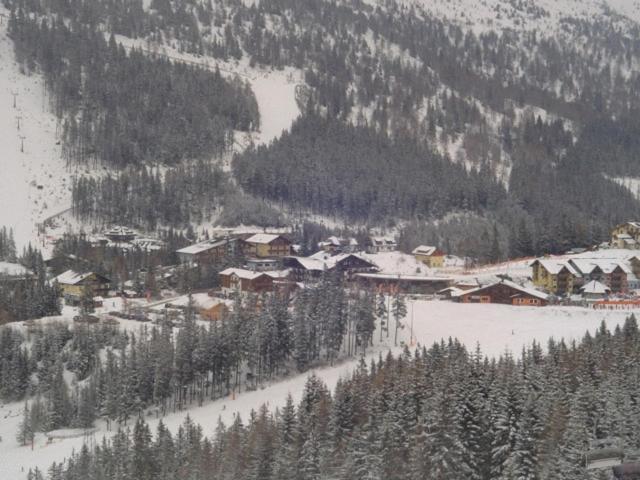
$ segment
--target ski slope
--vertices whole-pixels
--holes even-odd
[[[38,242],[36,224],[70,202],[69,180],[61,155],[60,146],[56,144],[56,118],[46,110],[42,78],[38,75],[27,76],[21,73],[14,59],[12,41],[7,37],[5,20],[0,26],[0,226],[13,227],[18,250],[30,242]],[[1,7],[0,12],[7,13]]]
[[[581,338],[587,330],[594,332],[604,319],[611,330],[623,322],[628,313],[617,311],[599,311],[568,307],[548,307],[544,308],[491,305],[459,304],[442,301],[409,301],[405,329],[401,331],[401,339],[407,343],[430,345],[439,339],[458,338],[472,351],[479,342],[484,354],[497,357],[507,351],[517,356],[521,349],[535,340],[545,346],[549,337],[563,338],[568,341]],[[79,450],[85,441],[96,442],[111,435],[103,422],[97,422],[97,431],[84,438],[81,431],[68,431],[48,443],[44,434],[38,434],[33,451],[28,447],[19,446],[15,439],[23,404],[14,403],[0,406],[0,479],[25,480],[28,469],[36,466],[45,471],[53,461],[60,462],[74,450]],[[291,393],[297,402],[300,398],[308,374],[302,374],[264,387],[256,391],[239,393],[235,398],[227,398],[168,415],[161,420],[174,432],[188,414],[196,422],[201,424],[205,434],[212,435],[219,417],[227,424],[239,413],[245,420],[251,411],[266,403],[273,409],[284,404],[287,394]],[[318,369],[314,372],[332,389],[340,377],[349,375],[359,361],[353,360],[331,367]],[[394,347],[392,335],[368,355],[374,357],[389,350],[398,353],[402,346]],[[153,413],[146,418],[153,430],[158,420]]]

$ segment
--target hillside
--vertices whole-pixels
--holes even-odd
[[[64,31],[62,25],[45,25],[45,29],[62,29],[64,35],[86,36],[89,44],[112,56],[120,44],[129,52],[116,58],[127,68],[155,69],[155,76],[175,81],[186,67],[202,82],[219,73],[232,92],[195,105],[179,96],[170,101],[176,110],[148,128],[141,119],[155,117],[158,105],[127,102],[114,108],[98,96],[89,98],[76,127],[69,120],[80,104],[65,89],[52,89],[62,129],[63,156],[74,164],[115,168],[116,191],[127,191],[127,202],[143,212],[143,200],[119,169],[158,169],[166,191],[174,183],[189,185],[188,191],[202,191],[184,165],[213,160],[228,176],[224,187],[204,200],[193,195],[164,202],[181,207],[179,216],[163,207],[144,228],[202,226],[221,221],[220,212],[233,205],[235,211],[225,221],[256,217],[261,225],[286,221],[274,208],[286,213],[304,211],[376,227],[400,227],[416,232],[442,229],[440,220],[453,213],[489,232],[474,245],[454,248],[454,254],[488,250],[495,235],[502,257],[562,251],[568,245],[588,245],[604,239],[611,224],[640,214],[638,199],[614,179],[640,176],[633,161],[638,146],[623,139],[637,137],[636,112],[640,106],[637,71],[640,64],[638,12],[635,3],[492,1],[378,2],[316,2],[277,0],[244,3],[237,0],[198,1],[94,2],[93,9],[68,8],[57,3],[5,1],[22,29],[33,29],[20,13],[53,14],[96,28],[104,42],[85,32]],[[74,206],[83,222],[106,223],[123,221],[118,200],[100,187],[74,186]],[[273,142],[301,114],[301,126],[318,116],[339,125],[351,125],[374,140],[374,156],[358,142],[326,159],[322,155],[332,142],[329,129],[296,128],[280,141]],[[44,33],[16,36],[18,61],[28,71],[45,72],[50,83],[57,74],[38,57]],[[128,83],[116,74],[109,84],[117,91],[162,91],[160,85]],[[247,175],[247,165],[277,166],[268,175]],[[281,188],[293,167],[300,168],[294,184]],[[386,163],[359,164],[361,158],[385,157]],[[75,54],[69,44],[59,43],[63,58]],[[345,179],[357,177],[347,192],[339,191]],[[591,135],[604,124],[614,135]],[[282,157],[285,143],[299,153]],[[72,75],[60,86],[75,88]],[[268,210],[257,216],[250,213],[259,207]],[[386,152],[386,143],[402,148]],[[312,184],[319,192],[305,196]],[[619,148],[611,148],[611,138],[616,138]],[[237,169],[229,168],[235,154]]]
[[[58,210],[70,207],[70,184],[56,133],[58,126],[55,116],[43,109],[45,103],[42,79],[38,75],[26,76],[15,62],[12,43],[6,34],[7,21],[0,23],[0,113],[0,142],[2,146],[0,157],[0,225],[13,228],[16,241],[20,247],[29,242],[40,245],[42,239],[38,237],[37,224]]]

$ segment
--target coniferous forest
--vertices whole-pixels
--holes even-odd
[[[122,218],[122,198],[126,198],[135,218],[149,216],[143,227],[176,227],[216,219],[226,224],[253,222],[264,226],[284,223],[282,214],[309,210],[372,226],[406,224],[405,243],[450,243],[450,253],[476,256],[484,260],[564,251],[601,242],[612,225],[640,215],[640,202],[610,177],[636,175],[639,95],[633,65],[639,58],[638,25],[611,14],[594,20],[565,18],[561,22],[561,34],[549,37],[537,31],[518,30],[475,32],[434,16],[420,6],[389,0],[374,7],[367,2],[266,0],[250,5],[238,0],[153,0],[146,9],[140,0],[50,1],[6,0],[17,59],[26,71],[42,71],[52,108],[61,119],[64,153],[71,163],[145,169],[159,165],[181,166],[165,177],[153,175],[153,188],[135,192],[128,179],[145,173],[114,174],[102,185],[90,185],[98,180],[79,180],[74,186],[75,213],[82,218],[114,223]],[[127,53],[118,43],[116,34],[230,63],[247,59],[251,67],[266,69],[295,68],[304,79],[297,99],[303,115],[291,131],[269,146],[250,148],[235,159],[234,176],[243,191],[235,191],[234,181],[221,190],[218,175],[213,175],[212,194],[184,196],[173,191],[180,183],[199,193],[204,182],[193,182],[194,168],[210,176],[204,169],[184,166],[184,161],[208,160],[229,152],[234,130],[255,131],[260,124],[256,100],[245,82],[135,50]],[[546,15],[544,8],[534,8],[526,2],[509,2],[512,8],[534,22]],[[474,231],[471,237],[448,239],[453,229]],[[158,200],[150,210],[148,198]],[[452,145],[463,147],[453,154]]]
[[[399,305],[391,311],[376,309],[376,297],[367,291],[347,293],[341,278],[329,276],[296,297],[290,310],[288,298],[280,296],[237,298],[230,313],[205,327],[196,320],[196,307],[189,306],[177,331],[170,318],[136,332],[120,330],[110,324],[69,326],[65,324],[31,325],[26,335],[9,327],[0,330],[0,399],[13,401],[31,398],[22,427],[31,432],[53,430],[66,427],[87,428],[99,417],[122,426],[151,406],[164,414],[249,389],[256,389],[265,382],[296,372],[304,372],[316,366],[332,364],[339,359],[363,355],[374,343],[373,334],[378,324],[392,342],[405,321],[406,310],[400,297],[394,302]],[[75,379],[72,385],[63,379],[70,375]]]
[[[537,343],[516,356],[506,355],[494,360],[484,359],[479,348],[471,353],[453,339],[399,355],[382,357],[368,365],[363,361],[349,378],[340,380],[332,392],[316,376],[310,376],[299,402],[289,397],[283,407],[272,411],[265,406],[247,418],[236,417],[231,425],[196,425],[187,417],[180,429],[172,433],[160,422],[153,433],[141,417],[110,439],[90,449],[86,446],[64,462],[52,465],[48,472],[31,472],[29,477],[65,480],[133,478],[167,480],[179,477],[198,479],[306,479],[472,479],[574,480],[606,478],[585,470],[583,456],[591,438],[619,437],[628,451],[640,448],[640,411],[637,386],[640,379],[640,334],[635,317],[630,317],[623,326],[610,333],[603,325],[593,336],[587,334],[581,342],[548,341],[548,354]],[[215,429],[215,436],[208,438],[202,432]]]
[[[69,27],[59,16],[57,21],[32,17],[27,9],[13,9],[9,21],[9,33],[14,42],[17,60],[28,71],[38,68],[44,76],[55,114],[62,120],[65,158],[72,164],[91,165],[106,164],[115,167],[154,165],[176,165],[185,160],[208,159],[227,150],[233,141],[233,130],[248,131],[259,127],[259,113],[251,88],[238,78],[229,81],[222,78],[219,71],[210,71],[160,58],[154,58],[134,49],[128,52],[111,37],[105,41],[104,34],[92,26],[74,22]]]

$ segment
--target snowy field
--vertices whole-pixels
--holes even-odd
[[[408,303],[407,327],[402,332],[403,341],[410,343],[412,316],[415,343],[429,345],[441,339],[458,338],[472,351],[479,341],[483,352],[489,356],[498,356],[508,350],[517,356],[523,347],[535,340],[545,346],[549,337],[568,340],[579,339],[589,330],[593,332],[604,319],[611,330],[628,316],[626,312],[606,312],[567,307],[528,308],[493,305],[469,305],[438,301],[417,301]],[[37,436],[34,450],[19,446],[15,439],[23,404],[15,403],[0,406],[0,479],[25,479],[27,474],[21,470],[36,466],[45,470],[54,461],[60,461],[73,451],[79,449],[85,441],[100,441],[103,435],[110,435],[103,423],[97,422],[97,432],[86,437],[80,432],[66,432],[48,442],[43,433]],[[205,434],[212,436],[218,417],[228,424],[236,413],[246,419],[250,411],[266,403],[272,408],[283,405],[287,394],[291,393],[298,401],[308,374],[303,374],[284,381],[274,383],[254,392],[243,392],[232,398],[226,398],[164,417],[163,421],[174,432],[188,413],[194,421],[202,424]],[[319,369],[314,372],[332,388],[340,377],[348,374],[358,362],[354,360],[336,366]],[[401,347],[393,347],[391,338],[369,355],[375,356],[390,349],[398,353]],[[147,418],[153,429],[157,424],[157,420],[153,414]],[[134,327],[127,323],[126,328]]]
[[[36,224],[53,213],[70,205],[70,196],[68,175],[60,155],[60,148],[56,143],[56,118],[45,110],[42,78],[37,75],[26,76],[21,73],[14,59],[12,42],[6,35],[6,20],[0,26],[0,226],[13,227],[17,245],[20,250],[27,242],[37,242]],[[1,6],[0,12],[7,13]]]

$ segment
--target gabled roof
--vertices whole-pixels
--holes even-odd
[[[583,293],[590,294],[607,294],[611,292],[610,288],[602,283],[595,280],[592,280],[580,288]]]
[[[546,294],[537,290],[530,288],[524,287],[513,282],[508,280],[502,280],[502,281],[493,283],[491,284],[462,292],[461,297],[470,294],[474,294],[492,287],[502,284],[520,292],[520,293],[529,295],[538,298],[542,300],[548,300],[549,296]]]
[[[259,233],[253,235],[244,241],[248,243],[261,244],[269,244],[276,240],[280,238],[286,239],[280,235],[276,234]]]
[[[414,249],[412,253],[413,255],[436,256],[444,256],[444,253],[440,251],[437,247],[433,246],[429,246],[421,245]]]
[[[331,255],[324,251],[320,251],[308,257],[288,257],[298,262],[305,270],[312,271],[327,271],[331,270],[344,261],[350,258],[355,258],[360,261],[364,262],[371,266],[371,268],[377,268],[375,264],[354,253],[344,253],[335,255]]]
[[[567,262],[554,260],[550,259],[537,259],[530,263],[530,267],[537,263],[539,263],[546,270],[553,275],[559,274],[563,269],[567,269],[571,273],[574,275],[579,275],[579,273],[571,264]]]
[[[68,270],[56,277],[54,280],[61,284],[71,285],[75,285],[79,284],[86,279],[93,275],[95,272],[78,273],[72,270]],[[105,280],[106,282],[110,281],[105,277],[98,274],[94,274],[100,279]]]
[[[249,280],[253,280],[263,276],[270,276],[265,272],[255,272],[250,270],[235,268],[229,268],[222,271],[218,274],[225,276],[229,276],[234,275],[242,279]]]
[[[601,269],[604,273],[604,270],[597,262],[590,259],[582,259],[576,258],[569,261],[573,267],[575,267],[578,271],[580,273],[584,275],[592,274],[596,269]]]

